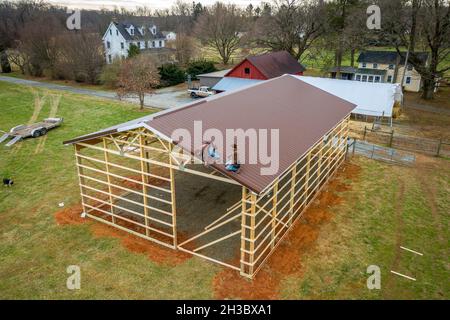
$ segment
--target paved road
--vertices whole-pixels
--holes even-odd
[[[0,76],[0,81],[36,87],[47,88],[47,89],[63,91],[77,94],[81,94],[95,97],[116,100],[118,100],[116,93],[108,91],[78,88],[70,86],[56,84],[45,82],[29,80],[5,76]],[[155,94],[151,95],[146,95],[144,102],[145,106],[166,109],[179,106],[188,103],[192,101],[184,89],[177,88],[166,88],[157,90]],[[137,98],[125,98],[124,101],[135,103],[139,103]]]

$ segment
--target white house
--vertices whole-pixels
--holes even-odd
[[[366,51],[361,53],[358,59],[358,68],[343,66],[340,71],[340,78],[346,80],[354,80],[362,82],[381,83],[401,83],[404,75],[405,75],[403,85],[406,91],[419,92],[422,86],[422,80],[420,75],[411,64],[407,65],[405,73],[405,53],[403,53],[401,57],[397,52],[389,51]],[[427,65],[429,57],[427,53],[419,53],[418,56],[423,65]],[[331,77],[336,79],[337,73],[337,67],[330,69]]]
[[[172,41],[176,40],[177,35],[176,34],[175,32],[171,31],[162,31],[162,33],[165,37],[167,41]]]
[[[103,37],[104,47],[105,45],[106,61],[107,63],[111,63],[116,58],[126,58],[128,55],[128,51],[131,45],[134,44],[142,50],[149,50],[161,48],[164,48],[166,39],[165,37],[155,24],[139,25],[128,22],[111,22]]]

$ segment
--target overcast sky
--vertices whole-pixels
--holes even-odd
[[[177,0],[107,0],[47,0],[48,2],[72,8],[98,9],[101,8],[113,8],[114,6],[121,7],[125,7],[129,9],[133,9],[140,6],[145,6],[152,9],[170,8]],[[222,2],[228,2],[237,4],[237,5],[246,7],[250,2],[254,5],[258,5],[263,0],[222,0]],[[209,5],[214,3],[218,0],[200,0],[200,2],[205,5]]]

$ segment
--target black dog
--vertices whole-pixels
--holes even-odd
[[[11,179],[5,178],[3,180],[3,185],[6,186],[11,187],[14,183],[15,182]]]

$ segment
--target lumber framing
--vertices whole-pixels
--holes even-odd
[[[179,243],[177,235],[176,181],[174,172],[179,171],[208,178],[213,182],[217,181],[241,185],[214,170],[209,173],[185,167],[180,160],[182,156],[173,154],[173,143],[143,128],[108,135],[100,139],[75,143],[75,155],[84,215],[158,244],[177,250],[183,251],[229,268],[239,271],[242,276],[253,279],[306,210],[345,160],[347,145],[349,117],[346,117],[319,140],[261,193],[257,194],[242,186],[242,195],[240,200],[228,208],[220,217],[213,221],[209,221],[201,232]],[[204,250],[234,237],[240,242],[240,260],[234,265],[207,255]],[[210,234],[239,219],[240,228],[214,238]],[[207,239],[207,242],[192,248],[194,240]]]
[[[349,116],[335,126],[328,134],[323,137],[304,155],[294,163],[291,167],[260,195],[252,195],[249,199],[244,196],[247,191],[243,187],[242,208],[242,227],[240,271],[242,276],[253,279],[257,273],[282,241],[304,212],[319,194],[322,189],[344,161],[347,148],[348,126]]]

